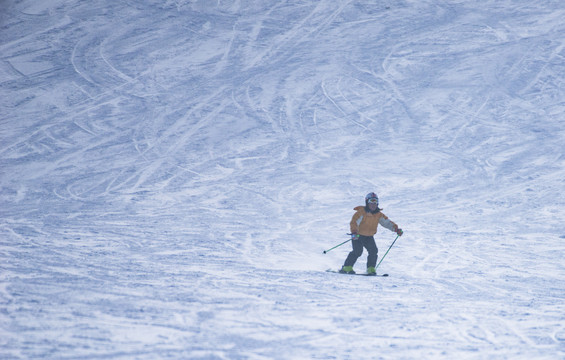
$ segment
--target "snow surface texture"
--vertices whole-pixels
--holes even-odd
[[[444,0],[358,1],[336,0],[272,1],[147,0],[143,1],[8,0],[0,2],[0,359],[169,359],[188,358],[219,359],[379,359],[443,358],[448,359],[565,359],[565,129],[565,2],[558,0]],[[351,277],[324,272],[341,266],[351,246],[347,244],[325,255],[321,252],[345,240],[353,210],[370,190],[378,192],[384,212],[405,231],[378,269],[390,278]],[[395,235],[382,227],[376,238],[382,257]],[[354,266],[364,272],[365,254]]]

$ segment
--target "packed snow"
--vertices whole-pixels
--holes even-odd
[[[558,0],[375,0],[260,0],[146,0],[142,1],[4,0],[0,4],[0,359],[565,359],[565,82],[565,2]],[[404,230],[377,270],[390,277],[347,276],[324,271],[340,268],[352,246],[347,243],[326,253],[322,252],[346,240],[353,209],[375,190],[384,213]],[[376,236],[380,260],[397,235],[381,227]],[[355,265],[356,272],[365,272],[366,251]]]

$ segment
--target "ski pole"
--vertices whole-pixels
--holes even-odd
[[[350,239],[347,240],[327,250],[324,250],[323,253],[325,254],[330,251],[352,240]]]
[[[397,235],[397,236],[388,249],[377,265],[375,269],[375,271],[379,267],[381,263],[384,259],[396,241],[399,237],[401,235]]]

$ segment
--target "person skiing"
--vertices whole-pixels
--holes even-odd
[[[384,214],[378,206],[378,197],[373,191],[365,196],[365,206],[358,206],[354,208],[355,212],[350,222],[352,250],[348,255],[339,273],[354,274],[353,266],[357,260],[363,253],[363,248],[366,248],[368,252],[367,263],[367,275],[376,275],[376,266],[378,254],[378,250],[374,238],[379,224],[400,236],[404,233],[402,230]]]

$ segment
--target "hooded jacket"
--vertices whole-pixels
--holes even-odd
[[[398,228],[396,224],[390,220],[389,220],[387,216],[378,210],[374,213],[368,212],[364,206],[358,206],[353,209],[357,212],[353,216],[350,223],[350,227],[351,233],[356,233],[360,235],[367,236],[372,236],[376,234],[377,228],[379,224],[388,229],[394,231]]]

